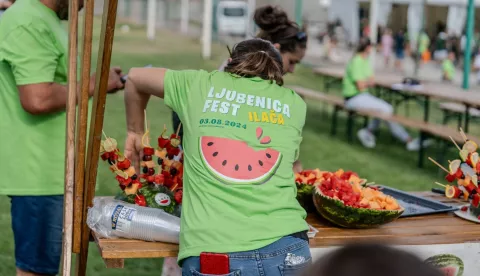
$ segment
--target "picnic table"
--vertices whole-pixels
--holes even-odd
[[[468,93],[458,87],[444,83],[424,82],[419,86],[398,85],[402,83],[402,78],[392,75],[380,75],[375,78],[375,83],[377,87],[402,97],[402,100],[419,99],[424,103],[424,121],[429,122],[430,100],[431,98],[455,102],[465,106],[465,115],[464,129],[468,133],[470,113],[470,109],[474,107],[480,107],[480,94]],[[313,72],[325,78],[325,87],[327,91],[333,81],[337,81],[343,79],[345,68],[335,67],[331,68],[315,68]]]
[[[480,264],[476,259],[480,251],[480,225],[461,219],[450,213],[403,218],[377,228],[369,229],[345,229],[336,227],[315,213],[308,213],[307,222],[314,227],[319,230],[315,237],[310,239],[310,246],[313,258],[318,258],[336,247],[350,242],[361,241],[370,241],[404,247],[420,254],[429,255],[448,253],[465,256],[471,253],[473,265],[478,269],[470,271],[478,271]],[[123,267],[124,259],[137,258],[154,258],[175,257],[178,253],[178,245],[159,242],[150,242],[122,239],[101,239],[94,234],[95,241],[107,267]],[[436,200],[453,206],[462,205],[466,203],[455,199],[448,199],[442,195],[426,192],[417,192],[413,194]]]

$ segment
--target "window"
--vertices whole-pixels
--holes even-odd
[[[225,8],[224,10],[224,14],[225,16],[236,17],[241,17],[245,15],[245,10],[242,8]]]

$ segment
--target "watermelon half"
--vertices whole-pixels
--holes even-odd
[[[327,196],[322,193],[320,189],[316,188],[313,197],[315,206],[318,213],[334,224],[346,228],[373,228],[393,221],[399,217],[403,213],[404,209],[391,211],[387,210],[379,210],[363,208],[356,208],[344,205],[342,201]]]
[[[464,264],[462,260],[458,257],[454,255],[450,254],[443,254],[439,255],[436,255],[431,257],[424,261],[426,263],[435,267],[439,269],[443,272],[445,276],[462,276],[463,274],[464,268]]]
[[[207,136],[204,136],[199,139],[200,154],[205,165],[214,176],[222,181],[232,184],[261,184],[270,179],[277,169],[280,164],[282,157],[281,153],[273,149],[269,148],[262,150],[256,150],[249,146],[246,142],[232,139]]]

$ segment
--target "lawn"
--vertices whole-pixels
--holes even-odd
[[[357,141],[351,144],[346,141],[344,133],[345,119],[340,118],[338,134],[335,138],[329,135],[330,117],[322,113],[322,105],[308,102],[307,122],[303,132],[304,138],[301,148],[301,160],[306,168],[320,168],[324,170],[336,170],[340,168],[356,171],[363,177],[375,182],[406,190],[429,190],[435,180],[439,180],[438,171],[429,163],[425,169],[417,169],[416,164],[417,153],[407,152],[401,144],[391,139],[387,129],[381,129],[377,147],[373,150],[364,149]],[[141,67],[148,64],[176,69],[195,69],[200,68],[211,70],[216,69],[227,56],[227,49],[223,45],[213,44],[213,59],[205,62],[201,57],[201,50],[198,40],[181,36],[171,31],[159,31],[156,42],[147,41],[144,29],[132,26],[128,33],[122,33],[118,24],[113,49],[112,65],[119,65],[126,71],[132,67]],[[160,275],[161,267],[161,260],[126,260],[125,269],[106,269],[95,245],[91,243],[87,275]],[[0,275],[15,275],[13,238],[11,230],[10,206],[8,197],[0,197],[0,226],[3,230],[0,239],[0,264]],[[121,145],[125,137],[126,129],[123,92],[107,96],[104,130],[108,135],[117,139]],[[162,100],[156,99],[151,101],[148,107],[148,116],[151,122],[153,134],[159,134],[164,124],[171,127],[171,113],[163,104]],[[285,78],[287,84],[296,84],[311,88],[319,88],[321,84],[308,67],[299,66],[296,73]],[[98,195],[112,195],[118,193],[118,187],[104,163],[99,165]],[[421,110],[418,105],[411,103],[412,115],[421,116]],[[95,34],[95,42],[98,42],[100,24],[96,24]],[[427,153],[435,157],[436,148],[431,148]],[[432,116],[438,119],[440,114],[433,111]],[[94,49],[98,49],[95,43]],[[92,63],[96,63],[95,57]]]

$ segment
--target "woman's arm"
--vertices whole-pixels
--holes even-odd
[[[164,80],[166,69],[160,68],[132,68],[129,73],[125,88],[125,101],[127,125],[127,129],[129,133],[133,133],[140,134],[144,132],[144,111],[151,95],[152,95],[162,98],[164,97]]]

